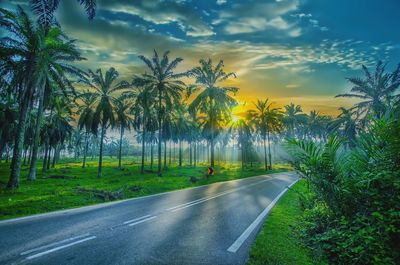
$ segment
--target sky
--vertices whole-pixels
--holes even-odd
[[[138,55],[152,56],[153,48],[160,52],[171,50],[171,57],[180,57],[184,59],[177,72],[187,70],[197,65],[200,58],[211,58],[215,61],[224,60],[226,71],[234,71],[238,77],[228,83],[241,88],[236,98],[248,109],[256,99],[269,98],[278,105],[282,106],[291,102],[302,105],[305,112],[315,109],[324,114],[336,114],[339,106],[349,107],[356,101],[333,96],[350,90],[351,85],[346,81],[345,77],[362,76],[361,64],[372,68],[379,59],[388,63],[388,70],[393,70],[394,66],[400,62],[400,35],[399,31],[400,15],[400,0],[278,0],[179,0],[175,1],[163,0],[98,0],[97,14],[93,21],[89,22],[83,10],[76,1],[63,0],[57,12],[57,18],[64,31],[70,36],[76,39],[83,56],[89,60],[79,63],[83,69],[91,69],[115,67],[120,73],[122,78],[130,79],[134,74],[145,72],[144,64],[138,59]],[[0,0],[0,7],[12,8],[17,4],[27,8],[27,0]]]

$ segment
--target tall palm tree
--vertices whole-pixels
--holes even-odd
[[[283,114],[283,122],[287,130],[288,136],[290,137],[294,137],[297,132],[298,134],[298,130],[300,125],[305,123],[308,115],[304,114],[300,105],[296,105],[292,103],[288,105],[284,106],[285,110]]]
[[[132,124],[134,120],[133,116],[131,113],[131,109],[133,104],[132,100],[127,99],[126,96],[122,95],[117,99],[116,104],[115,115],[116,113],[116,122],[119,127],[120,131],[119,147],[118,164],[119,169],[121,169],[122,149],[122,142],[124,134],[125,129],[131,130],[130,129]]]
[[[116,126],[116,118],[115,111],[118,100],[117,96],[117,92],[123,89],[129,88],[130,84],[126,81],[122,81],[114,85],[119,75],[115,69],[111,67],[103,76],[102,69],[97,69],[96,72],[89,70],[88,74],[88,78],[81,79],[80,81],[88,86],[93,91],[87,92],[92,94],[95,98],[93,119],[92,126],[92,131],[94,134],[98,134],[98,129],[100,126],[100,147],[99,154],[98,177],[102,176],[103,144],[107,128]]]
[[[162,172],[162,155],[161,153],[163,140],[162,135],[163,121],[165,112],[171,110],[174,102],[179,102],[181,98],[181,93],[184,89],[185,85],[183,81],[178,79],[187,75],[187,73],[181,73],[177,74],[173,72],[178,65],[184,59],[180,58],[176,58],[170,62],[169,56],[169,51],[165,52],[161,58],[160,58],[158,54],[154,49],[154,56],[150,59],[143,56],[138,56],[146,65],[149,68],[150,72],[137,77],[135,83],[142,85],[157,91],[157,112],[159,134],[158,149],[158,175],[161,176]]]
[[[96,100],[96,96],[88,91],[86,91],[77,96],[76,101],[77,101],[78,109],[77,113],[79,116],[78,120],[78,124],[79,130],[85,129],[85,141],[84,146],[83,157],[82,168],[86,168],[86,161],[89,143],[89,139],[92,127],[93,120],[94,114],[94,109],[93,105],[94,105]]]
[[[29,0],[30,5],[33,13],[38,17],[38,21],[42,26],[48,27],[53,24],[57,24],[55,19],[54,14],[59,6],[60,0]],[[96,8],[96,0],[76,0],[82,5],[83,5],[89,19],[90,20],[94,19]]]
[[[270,133],[278,131],[280,126],[281,114],[279,108],[272,108],[273,103],[267,98],[266,100],[258,100],[255,104],[255,110],[252,115],[252,118],[263,140],[264,152],[264,158],[265,170],[268,170],[267,161],[267,147],[266,143],[268,142],[268,146],[269,168],[270,170],[272,168],[271,155],[271,150]]]
[[[201,59],[199,62],[200,66],[196,67],[189,71],[191,77],[195,78],[195,83],[201,90],[201,91],[189,106],[189,110],[191,113],[198,112],[206,116],[210,131],[209,138],[209,142],[211,150],[211,162],[210,160],[211,167],[214,167],[215,154],[214,153],[214,143],[216,135],[216,128],[219,127],[221,122],[224,121],[229,120],[232,108],[237,104],[236,100],[229,93],[235,94],[238,90],[236,87],[220,86],[220,83],[232,77],[236,77],[233,72],[227,73],[223,70],[224,65],[222,59],[215,67],[213,64],[211,59],[205,60]]]
[[[141,82],[144,78],[143,76],[140,78],[135,77],[132,84],[138,88],[137,96],[135,101],[132,107],[132,112],[134,113],[136,129],[141,129],[142,133],[139,139],[142,144],[141,161],[141,168],[140,170],[141,174],[144,174],[146,141],[146,134],[147,130],[154,127],[154,110],[154,102],[153,98],[155,97],[156,91]]]
[[[366,66],[362,65],[365,77],[363,78],[346,78],[352,84],[351,93],[340,94],[335,97],[348,97],[361,99],[362,101],[354,105],[354,108],[358,110],[360,114],[364,114],[367,115],[372,112],[375,116],[380,117],[382,116],[394,97],[396,97],[395,92],[400,88],[400,63],[392,73],[386,73],[385,70],[386,65],[381,61],[379,61],[376,66],[374,73],[371,74]]]
[[[354,147],[356,142],[356,138],[357,132],[359,128],[358,119],[358,115],[359,115],[356,111],[352,109],[347,109],[342,107],[338,109],[341,111],[341,112],[336,119],[335,119],[331,122],[329,126],[330,130],[335,131],[336,131],[345,138],[346,138],[348,146],[350,147]]]
[[[56,27],[51,27],[43,36],[44,38],[40,48],[39,55],[37,59],[37,64],[38,66],[35,72],[36,83],[38,88],[36,94],[38,106],[34,137],[33,148],[28,180],[32,181],[36,179],[36,165],[39,140],[40,127],[42,122],[43,113],[45,108],[44,104],[45,96],[50,97],[55,90],[60,90],[64,93],[60,93],[59,96],[66,96],[69,91],[75,93],[72,85],[68,78],[72,75],[78,77],[82,77],[82,71],[70,64],[70,62],[84,59],[80,55],[72,40],[70,40],[62,33],[60,28]]]
[[[39,28],[37,28],[35,24],[24,11],[19,5],[15,12],[4,9],[0,9],[0,25],[7,33],[0,41],[0,76],[8,76],[10,88],[12,87],[19,105],[18,123],[13,141],[14,144],[10,175],[7,188],[19,188],[19,181],[21,165],[21,158],[28,113],[32,105],[32,98],[34,94],[37,83],[37,79],[35,78],[37,65],[36,61],[39,57],[39,53],[42,42],[43,31]]]

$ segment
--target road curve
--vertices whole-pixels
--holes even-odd
[[[0,264],[206,264],[243,264],[247,259],[250,246],[269,211],[283,194],[287,187],[297,181],[297,176],[293,171],[218,183],[199,187],[110,203],[3,221],[0,222]]]

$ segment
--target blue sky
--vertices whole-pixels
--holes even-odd
[[[236,71],[238,78],[231,83],[241,88],[238,96],[239,100],[250,102],[260,98],[269,97],[278,104],[283,105],[292,102],[303,105],[305,110],[316,109],[326,113],[333,113],[341,105],[347,106],[353,103],[351,100],[335,99],[334,95],[350,89],[344,77],[361,75],[361,63],[373,68],[376,61],[380,59],[386,61],[390,71],[400,60],[400,34],[398,30],[400,5],[399,0],[286,0],[244,1],[222,0],[181,0],[177,1],[159,0],[121,0],[117,1],[105,0],[98,1],[98,10],[94,21],[88,22],[83,11],[75,1],[64,0],[58,11],[57,17],[64,30],[71,36],[78,39],[83,54],[89,60],[81,64],[83,68],[116,67],[124,77],[129,78],[132,74],[142,72],[144,68],[137,57],[140,53],[151,57],[153,47],[159,51],[170,50],[173,56],[185,58],[179,70],[186,70],[197,64],[199,59],[210,57],[215,60],[224,59],[227,70]],[[27,0],[2,1],[1,5],[11,7],[17,3],[26,6]]]

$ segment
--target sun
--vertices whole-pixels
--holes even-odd
[[[233,114],[231,119],[233,123],[237,122],[239,119],[239,117],[235,115],[234,116]]]

